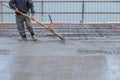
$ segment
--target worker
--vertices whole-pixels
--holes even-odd
[[[25,26],[27,28],[30,33],[33,40],[36,41],[37,40],[34,35],[35,35],[33,29],[30,18],[27,17],[19,13],[20,12],[24,13],[25,14],[30,16],[31,14],[31,19],[33,19],[34,21],[35,17],[34,15],[35,13],[33,2],[32,0],[10,0],[9,2],[9,6],[13,9],[15,10],[16,16],[16,20],[17,28],[19,32],[20,35],[24,41],[28,41],[27,40],[25,29]]]

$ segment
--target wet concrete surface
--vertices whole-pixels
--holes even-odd
[[[66,40],[64,45],[61,41],[57,39],[46,37],[39,37],[37,42],[31,41],[24,42],[17,38],[0,38],[0,80],[120,80],[120,37],[115,37],[111,38],[107,37],[99,38],[81,38],[78,40]]]

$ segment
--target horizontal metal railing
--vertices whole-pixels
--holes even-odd
[[[48,14],[50,14],[53,21],[53,22],[57,22],[59,23],[63,22],[76,23],[85,22],[83,23],[90,22],[119,22],[120,20],[120,1],[110,0],[104,1],[106,0],[98,1],[90,0],[86,1],[76,0],[66,0],[62,1],[54,0],[34,0],[34,4],[36,13],[36,15],[35,15],[38,20],[44,22],[50,22],[50,20],[48,16]],[[0,22],[15,22],[15,19],[14,15],[15,15],[13,11],[6,8],[0,5]],[[8,5],[8,1],[7,0],[5,1],[6,0],[2,1],[4,3]]]

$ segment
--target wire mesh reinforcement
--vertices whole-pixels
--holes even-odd
[[[89,37],[93,38],[94,37],[99,37],[114,36],[119,36],[120,34],[120,24],[114,24],[116,25],[108,24],[84,24],[86,25],[78,24],[65,24],[64,26],[60,25],[57,24],[57,25],[52,26],[53,29],[57,31],[60,35],[64,36],[66,39],[75,38],[79,39],[80,38],[85,37],[83,38],[87,37],[85,38]],[[0,36],[3,37],[18,37],[19,35],[17,28],[15,24],[0,24]],[[33,26],[35,33],[37,37],[54,37],[54,35],[48,31],[44,29],[38,25],[37,24],[33,24]],[[26,28],[26,33],[28,37],[30,35],[28,31],[27,30]]]

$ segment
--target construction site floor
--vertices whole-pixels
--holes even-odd
[[[119,36],[117,37],[112,37],[92,38],[81,38],[74,40],[66,40],[64,43],[60,41],[62,40],[57,39],[53,39],[49,37],[38,37],[38,41],[30,41],[32,40],[26,41],[22,41],[19,37],[15,37],[9,38],[11,37],[4,38],[0,38],[0,80],[120,80],[120,38]]]

